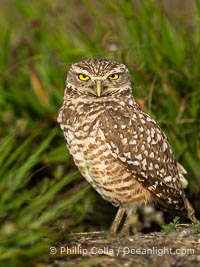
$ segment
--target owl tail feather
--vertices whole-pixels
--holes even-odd
[[[191,220],[194,224],[197,220],[195,216],[195,212],[191,204],[187,198],[185,200],[185,204],[187,211],[187,215],[190,220]]]

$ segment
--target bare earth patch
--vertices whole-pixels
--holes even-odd
[[[119,237],[111,238],[107,237],[104,232],[93,232],[73,234],[68,242],[57,243],[52,246],[50,253],[52,257],[45,265],[50,267],[71,266],[76,266],[80,267],[87,266],[101,267],[108,266],[134,266],[138,267],[157,266],[169,267],[174,266],[179,267],[187,267],[200,266],[200,233],[197,233],[196,225],[182,224],[178,224],[172,232],[168,233],[164,232],[155,232],[147,234],[138,233],[134,235],[125,236],[120,238]]]

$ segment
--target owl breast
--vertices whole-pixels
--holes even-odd
[[[122,203],[127,203],[135,201],[138,203],[150,201],[151,193],[142,187],[134,178],[133,174],[130,173],[116,157],[113,153],[105,139],[100,127],[101,123],[105,123],[105,121],[100,121],[99,117],[106,119],[107,115],[104,108],[97,106],[96,110],[90,109],[91,112],[84,112],[84,117],[74,113],[64,124],[64,133],[69,151],[80,171],[85,178],[102,197],[116,206],[120,205]],[[67,113],[67,108],[64,113]]]

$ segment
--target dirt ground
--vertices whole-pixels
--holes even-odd
[[[182,224],[178,224],[172,232],[155,232],[147,234],[139,233],[119,238],[120,237],[111,238],[107,237],[103,232],[93,232],[73,234],[68,242],[57,243],[52,246],[50,253],[52,257],[49,261],[45,263],[45,266],[50,267],[73,266],[83,267],[86,266],[98,267],[111,266],[123,266],[127,267],[131,266],[140,267],[154,266],[171,267],[189,267],[200,266],[200,235],[194,225]]]

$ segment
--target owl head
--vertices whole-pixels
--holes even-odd
[[[131,89],[130,74],[126,66],[117,62],[105,59],[89,59],[87,60],[81,61],[72,65],[68,73],[66,82],[67,84],[67,88],[71,88],[74,92],[74,90],[79,94],[89,95],[95,97],[105,97],[111,95],[115,95]]]

